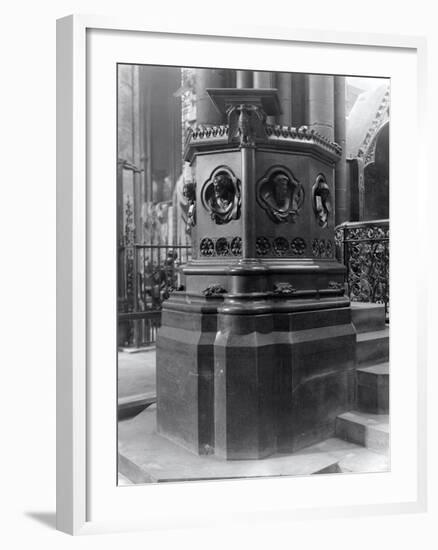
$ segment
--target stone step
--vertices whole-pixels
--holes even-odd
[[[362,412],[366,412],[376,414],[389,414],[389,363],[386,362],[366,367],[359,367],[356,371],[356,378],[357,382],[356,391],[356,401],[357,409]]]
[[[352,323],[353,323],[358,333],[371,332],[382,330],[385,328],[386,317],[384,304],[379,304],[359,302],[351,302]]]
[[[367,413],[356,411],[351,411],[340,415],[336,418],[336,436],[341,439],[363,446],[379,453],[387,453],[389,449],[389,415]]]
[[[389,359],[389,327],[385,327],[384,329],[378,331],[366,332],[357,334],[357,344],[356,348],[357,352],[357,361],[359,366],[375,365],[375,364],[387,362]]]
[[[119,445],[118,467],[122,482],[127,479],[133,483],[149,483],[192,480],[251,478],[270,476],[288,476],[335,473],[346,471],[374,472],[387,470],[384,462],[366,449],[354,443],[334,437],[308,447],[290,455],[278,454],[265,459],[255,460],[235,460],[227,461],[211,455],[198,456],[156,433],[156,406],[153,405],[135,417],[128,420],[120,421],[118,425]],[[361,470],[354,470],[360,466]]]
[[[135,416],[136,415],[149,406],[156,403],[156,397],[155,393],[148,393],[136,394],[123,397],[118,399],[118,419],[120,420]]]
[[[361,446],[362,452],[357,452],[347,453],[338,463],[339,473],[373,473],[389,471],[390,467],[389,458],[389,452],[387,453],[376,452]]]

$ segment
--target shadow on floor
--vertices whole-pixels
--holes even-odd
[[[56,529],[56,512],[25,512],[25,515],[30,518],[52,529]]]

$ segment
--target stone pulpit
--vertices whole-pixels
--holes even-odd
[[[193,247],[191,260],[184,268],[185,286],[163,303],[162,322],[157,341],[157,430],[163,436],[198,454],[212,454],[225,459],[260,459],[276,453],[289,453],[334,435],[336,416],[352,408],[355,376],[355,335],[349,301],[344,292],[344,267],[336,261],[334,253],[334,183],[335,165],[341,154],[340,146],[307,126],[297,127],[267,124],[282,112],[276,89],[239,88],[220,88],[206,90],[226,124],[203,124],[188,132],[185,154],[191,175],[186,184]]]

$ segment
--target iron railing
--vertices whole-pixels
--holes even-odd
[[[376,220],[378,221],[346,222],[337,227],[335,231],[335,238],[337,259],[346,265],[345,281],[350,300],[358,302],[384,303],[387,319],[389,315],[389,220]]]
[[[159,245],[134,244],[119,246],[119,260],[118,335],[119,346],[126,347],[141,347],[155,344],[157,328],[161,325],[161,304],[170,294],[174,290],[181,286],[182,266],[191,258],[191,247],[179,245]]]

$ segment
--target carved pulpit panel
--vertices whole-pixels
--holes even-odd
[[[219,166],[213,172],[210,177],[205,183],[203,187],[201,196],[203,205],[209,212],[212,220],[219,225],[225,224],[233,220],[239,219],[240,215],[241,201],[240,182],[229,168],[224,166]]]
[[[260,205],[266,212],[273,222],[280,223],[294,222],[304,202],[304,190],[302,186],[289,170],[285,167],[280,166],[276,166],[271,168],[263,178],[259,181],[257,199]]]

